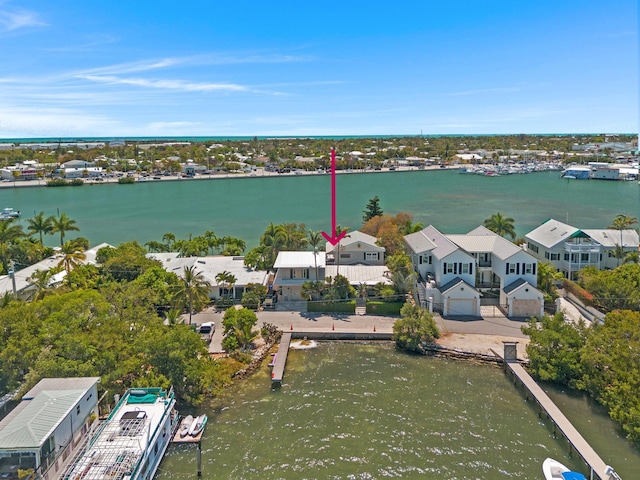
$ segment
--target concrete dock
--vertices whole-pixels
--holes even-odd
[[[285,332],[282,336],[272,372],[272,383],[276,385],[281,385],[283,377],[287,359],[289,348],[292,336],[291,332]]]
[[[516,362],[506,361],[505,363],[506,367],[522,385],[536,401],[541,409],[545,412],[554,425],[554,429],[557,428],[567,440],[571,448],[577,452],[590,469],[590,479],[608,480],[615,477],[611,477],[607,472],[607,466],[605,463],[542,389],[528,373],[523,366]]]

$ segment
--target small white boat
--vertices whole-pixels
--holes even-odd
[[[179,434],[182,438],[187,436],[188,435],[191,428],[194,423],[194,417],[191,415],[187,415],[183,420],[180,427]]]
[[[199,435],[205,427],[207,422],[207,416],[208,415],[204,414],[197,417],[194,421],[189,430],[189,435],[195,437]]]
[[[19,218],[21,215],[20,211],[17,211],[12,208],[4,208],[0,213],[0,219],[2,219]]]
[[[545,480],[587,480],[583,474],[571,470],[559,462],[550,458],[546,458],[543,463],[542,468]]]

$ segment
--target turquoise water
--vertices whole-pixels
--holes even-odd
[[[95,244],[105,241],[114,244],[136,239],[143,243],[150,240],[160,240],[164,233],[172,232],[182,239],[211,229],[219,235],[241,237],[250,248],[258,243],[259,237],[270,221],[304,223],[310,228],[329,232],[331,225],[331,194],[330,175],[290,176],[284,177],[276,175],[269,177],[149,182],[132,185],[100,185],[54,188],[0,188],[0,205],[19,209],[26,218],[43,209],[50,216],[62,211],[77,221],[83,235]],[[362,211],[370,198],[378,194],[384,212],[393,214],[403,211],[413,213],[416,221],[434,225],[445,233],[462,233],[473,229],[492,213],[501,212],[514,218],[518,235],[523,235],[551,217],[585,228],[601,228],[607,226],[618,213],[640,217],[640,187],[636,182],[570,181],[560,179],[558,172],[551,172],[495,177],[459,174],[454,171],[414,171],[364,174],[342,174],[337,176],[337,224],[355,229],[362,225]],[[49,238],[48,243],[55,245],[55,239]]]
[[[206,409],[210,419],[203,441],[203,479],[340,479],[413,478],[478,479],[542,479],[541,463],[548,455],[587,473],[578,458],[568,458],[565,440],[554,438],[549,424],[539,419],[534,405],[509,381],[499,367],[402,354],[387,344],[350,344],[322,342],[316,350],[291,351],[283,386],[278,390],[271,390],[268,370],[263,370]],[[602,427],[612,423],[597,413],[589,415],[592,428],[588,435],[602,437],[607,446],[600,454],[628,480],[640,477],[640,457],[614,432]],[[158,479],[193,478],[196,471],[195,447],[172,447],[162,465]],[[577,405],[577,415],[588,411]]]

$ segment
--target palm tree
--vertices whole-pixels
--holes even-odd
[[[285,246],[288,240],[288,235],[286,230],[283,225],[278,225],[276,226],[272,223],[270,223],[261,238],[261,244],[269,247],[269,268],[271,268],[276,259],[278,253],[283,246]]]
[[[236,277],[228,271],[224,271],[217,274],[215,278],[219,285],[220,285],[227,291],[228,295],[237,281],[237,277]]]
[[[402,234],[407,235],[413,233],[419,232],[425,228],[423,223],[419,222],[412,223],[410,219],[405,225],[402,225],[400,229]]]
[[[60,233],[60,242],[61,248],[64,244],[64,237],[66,232],[71,231],[79,231],[79,229],[76,225],[76,221],[69,218],[65,213],[61,213],[59,217],[51,217],[52,226],[51,233]]]
[[[165,317],[168,326],[175,326],[180,324],[184,322],[181,316],[181,311],[177,309],[173,308],[172,308],[166,312]]]
[[[61,247],[62,258],[57,266],[65,269],[69,286],[71,286],[71,279],[70,274],[73,269],[86,259],[86,255],[74,241],[68,241]]]
[[[307,237],[309,245],[313,248],[314,253],[315,275],[315,280],[319,282],[319,274],[317,262],[318,247],[323,243],[323,237],[320,232],[309,230]]]
[[[203,235],[207,242],[207,246],[211,249],[211,254],[213,254],[214,250],[214,248],[217,248],[218,244],[218,239],[215,233],[215,232],[207,230]]]
[[[43,234],[52,234],[52,227],[53,217],[45,217],[45,214],[42,210],[40,213],[31,218],[27,220],[28,226],[27,228],[29,233],[32,234],[38,233],[41,245],[43,242]]]
[[[484,226],[495,233],[503,237],[508,235],[513,241],[516,237],[516,234],[514,224],[514,219],[512,218],[503,216],[500,212],[492,215],[484,221]]]
[[[21,225],[15,224],[16,218],[10,218],[8,219],[4,219],[0,221],[0,259],[3,265],[6,265],[6,250],[8,245],[23,237],[24,233]]]
[[[176,235],[171,232],[166,232],[162,237],[162,241],[166,243],[168,251],[172,251],[172,245],[176,240]]]
[[[149,241],[144,244],[147,248],[148,252],[152,253],[155,252],[162,252],[166,249],[166,245],[160,242],[156,241]]]
[[[194,309],[200,309],[208,303],[211,286],[209,282],[203,278],[202,273],[196,271],[195,266],[185,266],[181,280],[174,288],[173,296],[174,304],[183,308],[188,306],[189,310],[189,326],[192,322],[192,316]]]
[[[554,287],[554,282],[564,278],[562,273],[558,271],[554,265],[548,262],[539,262],[537,270],[537,286],[542,292],[550,296],[553,296],[555,288]]]
[[[623,230],[629,229],[633,225],[638,224],[638,218],[629,216],[622,214],[618,214],[614,219],[612,223],[608,228],[614,229],[620,231],[620,238],[619,251],[617,248],[616,258],[618,258],[618,265],[620,265],[620,260],[624,257],[623,242]]]
[[[48,269],[43,270],[37,269],[31,276],[27,278],[27,282],[33,287],[34,291],[31,300],[40,300],[47,294],[51,287],[50,283],[53,276],[58,272],[58,268]]]

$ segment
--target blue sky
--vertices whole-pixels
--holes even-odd
[[[266,1],[61,0],[0,0],[0,138],[20,137],[302,135],[457,134],[606,132],[629,133],[638,131],[638,8],[634,0],[436,1]]]

